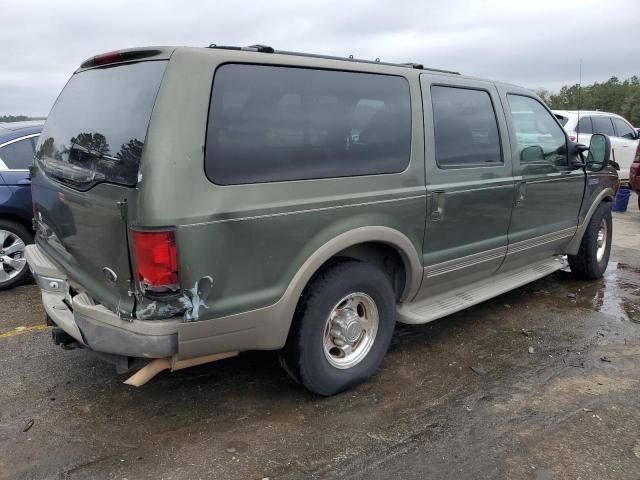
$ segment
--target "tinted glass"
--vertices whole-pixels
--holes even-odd
[[[612,117],[613,122],[615,127],[616,133],[618,137],[622,137],[630,139],[636,139],[637,135],[636,131],[628,124],[623,120],[616,117]]]
[[[34,152],[31,139],[24,139],[11,143],[0,148],[0,158],[9,169],[27,169],[33,164]]]
[[[530,97],[515,95],[508,95],[509,106],[512,120],[514,125],[520,162],[523,164],[532,163],[543,165],[547,164],[556,167],[565,167],[569,164],[566,152],[566,137],[564,132],[552,115],[541,103]]]
[[[558,114],[555,114],[556,117],[562,126],[566,126],[566,125],[568,122],[569,118]]]
[[[227,64],[218,68],[215,74],[207,133],[205,170],[208,177],[214,182],[223,185],[391,173],[403,171],[409,163],[411,135],[410,100],[408,84],[402,77],[358,73],[270,66]]]
[[[441,167],[461,167],[475,165],[484,165],[488,163],[497,163],[502,161],[497,121],[489,94],[485,91],[441,86],[432,86],[431,92],[434,122],[435,150],[437,164]]]
[[[593,116],[592,119],[593,129],[593,133],[598,134],[602,134],[611,136],[615,135],[612,123],[610,117],[602,116]]]
[[[593,132],[591,117],[584,117],[579,119],[577,127],[577,132],[579,133],[592,134]]]
[[[80,189],[86,189],[99,182],[110,182],[133,186],[136,182],[139,163],[153,106],[166,65],[165,61],[150,61],[132,64],[92,69],[75,74],[63,90],[49,115],[37,146],[37,158],[45,172],[63,182]]]

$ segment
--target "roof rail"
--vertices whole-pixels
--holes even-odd
[[[244,51],[249,51],[274,54],[297,56],[315,58],[370,64],[374,64],[415,69],[448,74],[460,75],[459,72],[441,69],[429,68],[425,68],[423,64],[415,63],[399,63],[381,62],[378,57],[374,60],[356,59],[351,55],[348,57],[342,57],[308,53],[276,50],[270,46],[258,44],[245,47],[235,46],[227,46],[214,44],[210,44],[207,48]]]

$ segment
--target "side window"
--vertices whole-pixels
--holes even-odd
[[[549,165],[555,167],[566,167],[568,163],[568,158],[566,154],[566,137],[564,131],[556,122],[553,116],[545,109],[541,103],[530,97],[520,95],[510,94],[508,100],[516,137],[519,157],[521,164]]]
[[[610,117],[606,116],[592,116],[593,130],[593,134],[602,134],[610,136],[615,136],[613,126]]]
[[[582,117],[581,119],[580,117],[577,127],[577,133],[591,134],[593,133],[593,129],[592,124],[591,117]]]
[[[637,138],[637,134],[633,128],[625,121],[621,119],[616,117],[612,117],[616,132],[617,136],[629,139],[633,139]]]
[[[34,149],[31,140],[27,138],[19,141],[8,144],[3,147],[0,147],[0,157],[9,169],[28,169],[33,164],[34,156]]]
[[[396,76],[261,65],[225,64],[216,70],[212,92],[205,150],[205,171],[209,179],[217,184],[228,185],[396,173],[403,171],[409,164],[411,144],[411,119],[409,86],[405,78]]]
[[[494,109],[490,96],[486,91],[463,88],[443,86],[431,86],[431,93],[433,113],[436,163],[439,167],[448,168],[478,166],[501,163],[503,161],[501,152],[499,132]]]

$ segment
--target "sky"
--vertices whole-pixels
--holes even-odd
[[[633,0],[540,0],[534,1],[406,0],[327,0],[310,2],[302,0],[237,1],[209,0],[141,0],[135,1],[105,0],[2,0],[0,7],[0,115],[19,114],[45,116],[69,77],[82,61],[98,53],[131,47],[155,45],[185,45],[189,46],[266,44],[278,49],[399,62],[417,62],[431,67],[455,70],[470,75],[517,84],[534,89],[543,87],[556,92],[562,85],[578,83],[579,59],[583,61],[582,76],[583,84],[606,80],[613,75],[623,79],[640,73],[640,5]]]

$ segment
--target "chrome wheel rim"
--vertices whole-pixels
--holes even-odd
[[[360,363],[370,351],[374,343],[379,325],[379,316],[377,306],[371,297],[364,293],[358,292],[347,295],[334,306],[326,322],[323,338],[323,348],[326,359],[334,367],[340,369],[352,368]]]
[[[25,251],[25,244],[23,240],[15,234],[7,230],[0,229],[0,283],[5,283],[14,279],[23,272],[27,265],[24,255]]]
[[[606,220],[602,218],[597,235],[597,251],[596,253],[597,261],[600,262],[603,260],[605,253],[607,245],[607,240],[608,226]]]

